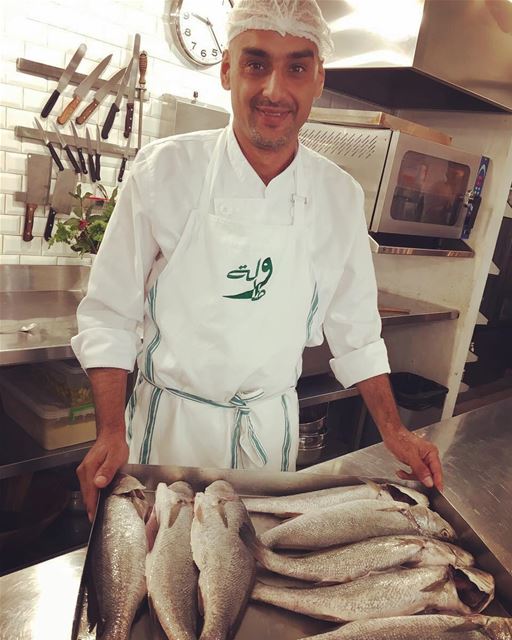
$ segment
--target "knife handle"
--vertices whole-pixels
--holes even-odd
[[[134,103],[128,103],[127,106],[125,121],[124,137],[127,138],[129,137],[132,130],[133,121],[134,113]]]
[[[33,239],[32,230],[33,229],[34,213],[37,207],[37,204],[26,203],[26,207],[25,216],[25,220],[23,234],[23,239],[25,242],[29,242]]]
[[[61,161],[52,143],[50,141],[47,145],[47,146],[53,159],[59,170],[59,171],[63,171],[64,170],[64,166]]]
[[[99,102],[94,99],[92,101],[82,112],[74,121],[79,125],[83,124],[92,114],[95,111],[99,104]]]
[[[52,93],[50,97],[44,106],[41,112],[41,117],[46,118],[50,113],[60,95],[60,93],[56,88]]]
[[[117,180],[118,182],[122,182],[126,166],[127,160],[127,158],[123,156]]]
[[[110,131],[114,122],[116,116],[120,109],[114,102],[111,106],[109,112],[105,121],[102,128],[101,135],[102,139],[107,139]]]
[[[147,55],[146,51],[141,51],[139,58],[139,84],[145,87],[146,81],[146,73],[148,64]]]
[[[95,177],[97,181],[101,181],[101,156],[100,154],[96,152],[95,155]]]
[[[64,148],[70,162],[73,167],[76,174],[80,174],[81,170],[79,165],[76,160],[68,144]]]
[[[96,177],[95,166],[94,157],[90,154],[88,154],[88,161],[89,173],[91,181],[92,182],[96,182]]]
[[[57,118],[57,122],[63,126],[69,119],[77,107],[80,102],[80,97],[75,97],[67,106],[61,115]]]
[[[57,213],[55,209],[51,207],[49,211],[44,233],[44,240],[49,241],[51,237],[55,219]]]
[[[82,149],[77,147],[77,151],[80,163],[81,172],[84,176],[88,174],[87,167],[84,156],[82,150]]]

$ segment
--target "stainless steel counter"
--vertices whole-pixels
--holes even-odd
[[[439,447],[445,473],[445,495],[434,497],[434,503],[445,499],[459,512],[506,571],[496,577],[502,593],[512,595],[507,577],[512,577],[512,545],[510,533],[512,529],[512,474],[510,468],[512,457],[512,398],[428,427],[420,431]],[[0,638],[15,638],[19,640],[69,640],[85,550],[80,550],[0,578]],[[379,444],[308,469],[308,473],[349,475],[394,478],[396,464],[383,446]]]
[[[71,337],[76,334],[76,309],[86,290],[89,271],[88,266],[57,266],[1,265],[0,270],[0,365],[16,364],[74,357],[69,345]],[[399,311],[382,311],[383,326],[416,322],[433,321],[458,318],[458,311],[380,291],[378,304],[382,307],[395,309]],[[27,324],[34,321],[38,325],[32,332],[3,334],[1,330],[10,330]]]
[[[55,359],[73,358],[70,342],[71,337],[76,334],[76,309],[86,290],[89,268],[72,265],[67,266],[41,265],[36,266],[20,265],[1,265],[0,270],[0,365],[27,363]],[[1,333],[3,331],[11,331],[34,321],[37,326],[30,332]]]

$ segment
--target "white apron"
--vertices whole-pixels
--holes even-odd
[[[127,411],[128,439],[131,463],[230,468],[264,468],[270,470],[294,470],[298,447],[298,403],[295,387],[300,371],[303,348],[311,335],[313,319],[318,303],[305,225],[306,196],[299,194],[298,187],[304,185],[300,155],[295,163],[295,193],[291,196],[289,224],[275,224],[276,214],[269,209],[265,199],[230,199],[212,197],[215,180],[226,153],[227,129],[220,135],[209,164],[197,210],[192,211],[177,248],[149,292],[146,304],[143,350],[138,359],[139,377]]]

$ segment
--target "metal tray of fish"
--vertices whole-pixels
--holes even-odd
[[[336,487],[362,484],[367,479],[353,476],[333,476],[303,473],[248,471],[191,468],[171,466],[127,465],[122,471],[138,479],[146,488],[146,497],[152,504],[157,485],[161,482],[168,484],[181,480],[189,483],[195,492],[204,491],[206,487],[216,480],[227,480],[240,496],[282,496]],[[430,498],[430,507],[451,524],[458,536],[457,544],[474,555],[475,566],[492,574],[496,581],[496,596],[483,613],[488,615],[509,617],[512,613],[512,576],[490,551],[477,533],[471,529],[464,519],[443,496],[436,491],[426,491],[417,483],[399,482],[404,486],[423,491]],[[258,602],[250,602],[234,640],[293,640],[326,632],[340,625],[327,622]],[[97,631],[89,631],[87,577],[90,573],[92,540],[98,534],[98,515],[93,525],[76,606],[71,640],[95,640]],[[131,630],[130,640],[162,640],[165,636],[152,625],[147,607],[143,607],[141,614],[137,616]],[[261,534],[283,521],[274,516],[252,513],[251,519],[257,533]],[[267,583],[285,586],[298,584],[296,580],[273,574],[259,567],[257,576]],[[393,480],[381,478],[370,478],[372,482],[397,483]],[[98,514],[103,507],[104,495],[99,499]]]

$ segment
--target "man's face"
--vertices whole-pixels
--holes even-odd
[[[325,76],[316,45],[307,39],[288,35],[282,36],[276,32],[265,30],[247,30],[233,39],[228,50],[224,51],[221,69],[222,87],[230,90],[234,117],[234,130],[243,149],[247,144],[262,149],[277,151],[286,147],[295,148],[299,131],[309,115],[313,100],[321,94]]]

